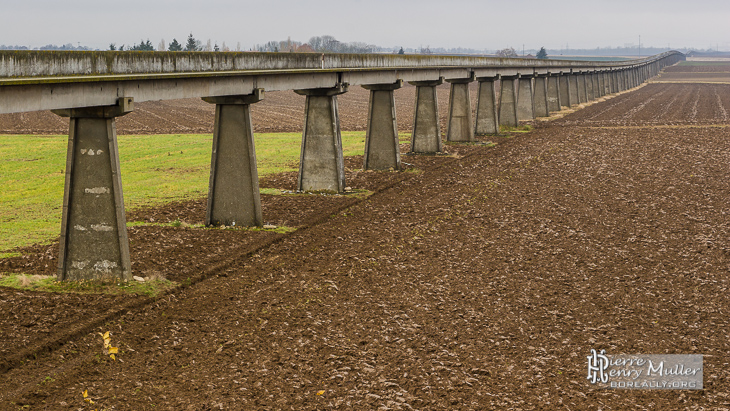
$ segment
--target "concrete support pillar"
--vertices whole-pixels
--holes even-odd
[[[561,101],[559,81],[560,81],[560,74],[550,74],[547,79],[547,90],[548,112],[556,112],[561,110]]]
[[[594,100],[595,99],[599,99],[603,95],[601,90],[601,86],[600,79],[601,81],[601,76],[599,72],[597,72],[592,75],[593,81]]]
[[[450,91],[448,124],[447,129],[447,141],[458,142],[471,142],[475,141],[473,128],[471,104],[469,88],[469,83],[474,82],[473,73],[470,78],[464,79],[446,79],[451,84]]]
[[[560,101],[561,107],[571,107],[571,81],[570,83],[571,74],[567,73],[561,73],[560,77],[559,75]]]
[[[597,96],[599,98],[605,96],[606,92],[605,81],[605,72],[600,72],[596,74],[597,86],[598,93]]]
[[[611,74],[611,79],[612,93],[617,93],[620,91],[619,78],[619,72],[614,70]]]
[[[593,75],[590,73],[588,73],[584,75],[585,80],[586,100],[587,101],[589,102],[594,100],[593,81]]]
[[[364,170],[385,170],[392,169],[399,170],[401,165],[398,134],[394,96],[394,90],[402,88],[403,80],[399,80],[394,84],[363,85],[362,87],[370,91],[367,127],[365,144],[364,165]]]
[[[548,105],[548,75],[539,75],[535,77],[534,109],[536,117],[549,117],[550,115]]]
[[[570,86],[569,89],[569,94],[570,96],[569,101],[571,105],[575,105],[580,104],[580,100],[579,83],[578,79],[579,75],[577,74],[571,74],[569,77]]]
[[[207,209],[205,222],[207,226],[215,225],[236,226],[263,226],[253,131],[249,105],[263,100],[263,89],[256,89],[252,95],[210,97],[202,98],[207,102],[216,105]]]
[[[587,102],[586,81],[586,75],[584,74],[580,74],[575,77],[577,77],[578,89],[578,101],[579,103],[583,103]]]
[[[518,125],[517,103],[518,99],[518,76],[501,76],[501,88],[499,114],[499,124],[510,127],[517,127]]]
[[[411,142],[411,152],[416,153],[436,153],[442,151],[442,145],[438,113],[438,103],[437,99],[436,86],[441,85],[444,81],[442,79],[434,81],[423,81],[409,82],[417,87],[416,94],[414,121]]]
[[[343,193],[345,188],[344,160],[343,155],[337,99],[337,95],[347,92],[348,86],[344,84],[337,87],[326,89],[317,89],[295,90],[297,94],[306,95],[305,108],[305,121],[302,141],[298,185],[298,191],[327,191]]]
[[[66,172],[59,254],[58,280],[81,280],[124,281],[131,280],[132,276],[120,171],[115,118],[133,111],[133,99],[121,98],[116,106],[80,108],[52,111],[57,115],[71,118],[67,153]]]
[[[496,98],[495,80],[499,77],[486,77],[484,78],[478,78],[479,86],[475,126],[475,134],[480,135],[499,134],[499,121],[498,108]]]
[[[533,76],[529,75],[520,75],[518,81],[518,91],[517,110],[518,120],[532,120],[535,118],[534,101],[534,97],[532,81]]]

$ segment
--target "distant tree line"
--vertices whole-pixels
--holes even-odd
[[[289,38],[283,41],[270,41],[264,44],[259,44],[255,45],[254,50],[262,52],[308,52],[331,53],[371,53],[383,51],[381,47],[374,45],[361,42],[341,42],[334,37],[329,35],[311,37],[307,43],[303,43],[298,41],[294,41]]]
[[[70,43],[68,43],[60,46],[51,44],[36,48],[34,50],[62,50],[85,51],[92,51],[96,49],[78,45],[77,47]],[[0,50],[33,50],[26,46],[14,45],[0,45]]]

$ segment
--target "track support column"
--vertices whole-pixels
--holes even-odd
[[[499,114],[499,124],[510,127],[516,127],[519,125],[517,112],[518,90],[517,76],[501,76],[501,88]]]
[[[133,98],[120,98],[116,106],[109,106],[52,110],[57,115],[71,118],[67,153],[66,172],[57,280],[79,280],[126,281],[132,279],[132,274],[120,171],[115,118],[133,111]]]
[[[548,98],[548,80],[549,78],[547,74],[543,74],[535,76],[535,88],[534,101],[535,117],[549,117],[550,115],[548,105],[549,107]]]
[[[518,120],[532,120],[535,118],[534,99],[534,95],[532,81],[533,75],[520,75],[518,82],[518,95],[517,106]]]
[[[561,99],[559,82],[560,80],[560,74],[550,74],[547,79],[548,87],[547,95],[548,103],[548,108],[549,112],[556,112],[561,110]]]
[[[586,86],[585,75],[583,74],[576,74],[575,76],[577,85],[578,95],[577,102],[578,104],[587,102]]]
[[[596,99],[595,94],[595,84],[594,77],[595,77],[593,73],[589,73],[587,74],[586,75],[586,87],[587,101],[592,101]]]
[[[479,85],[475,127],[475,134],[480,135],[499,134],[499,117],[496,96],[495,81],[499,78],[496,76],[490,77],[477,78]]]
[[[435,153],[442,152],[442,144],[438,113],[438,103],[436,90],[436,86],[443,84],[443,79],[430,81],[419,81],[409,82],[409,84],[416,86],[416,95],[414,119],[414,123],[411,140],[411,153]]]
[[[559,77],[560,95],[560,101],[561,107],[571,108],[571,99],[572,95],[571,90],[571,80],[570,82],[571,74],[569,73],[561,73]]]
[[[252,95],[209,97],[202,98],[207,102],[216,105],[209,186],[207,209],[205,222],[207,226],[215,225],[238,226],[262,226],[263,222],[262,216],[253,131],[250,110],[250,105],[263,100],[263,89],[256,89]]]
[[[469,78],[461,79],[446,79],[451,85],[450,89],[449,112],[447,131],[447,141],[460,142],[471,142],[475,141],[473,128],[471,104],[469,88],[469,83],[473,82],[475,78],[473,73]]]
[[[294,90],[298,94],[306,96],[305,107],[305,121],[301,148],[298,184],[297,191],[326,191],[343,193],[345,188],[344,160],[343,156],[337,100],[337,96],[348,91],[348,84],[342,84],[333,88]]]
[[[394,98],[394,90],[401,88],[403,84],[403,80],[399,80],[395,83],[390,84],[363,85],[370,93],[364,159],[364,170],[385,170],[392,169],[399,170],[401,164],[395,103]]]

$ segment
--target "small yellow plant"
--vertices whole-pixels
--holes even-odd
[[[89,404],[94,404],[94,401],[89,398],[88,394],[88,390],[85,390],[82,395],[83,395],[84,401]]]
[[[118,347],[112,347],[111,344],[110,332],[108,331],[103,334],[101,333],[97,333],[103,338],[104,350],[106,351],[105,354],[110,356],[111,360],[116,360],[115,354],[119,353],[118,352]],[[85,397],[86,399],[86,394]]]

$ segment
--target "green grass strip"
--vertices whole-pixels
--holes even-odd
[[[5,274],[0,277],[0,286],[24,290],[61,293],[100,294],[125,294],[155,296],[163,291],[177,287],[180,284],[164,279],[151,279],[145,282],[133,281],[126,282],[70,281],[58,282],[54,276],[27,275],[25,274]]]
[[[65,172],[67,136],[1,135],[0,143],[0,252],[34,244],[47,244],[57,239],[60,229]],[[212,135],[123,135],[118,138],[125,207],[129,210],[145,206],[161,205],[172,201],[205,197],[208,189]],[[301,133],[267,133],[255,135],[258,172],[260,177],[275,173],[297,171],[300,157]],[[365,132],[342,132],[344,156],[362,155],[364,150]],[[401,133],[400,138],[403,143],[409,141],[409,134]]]

